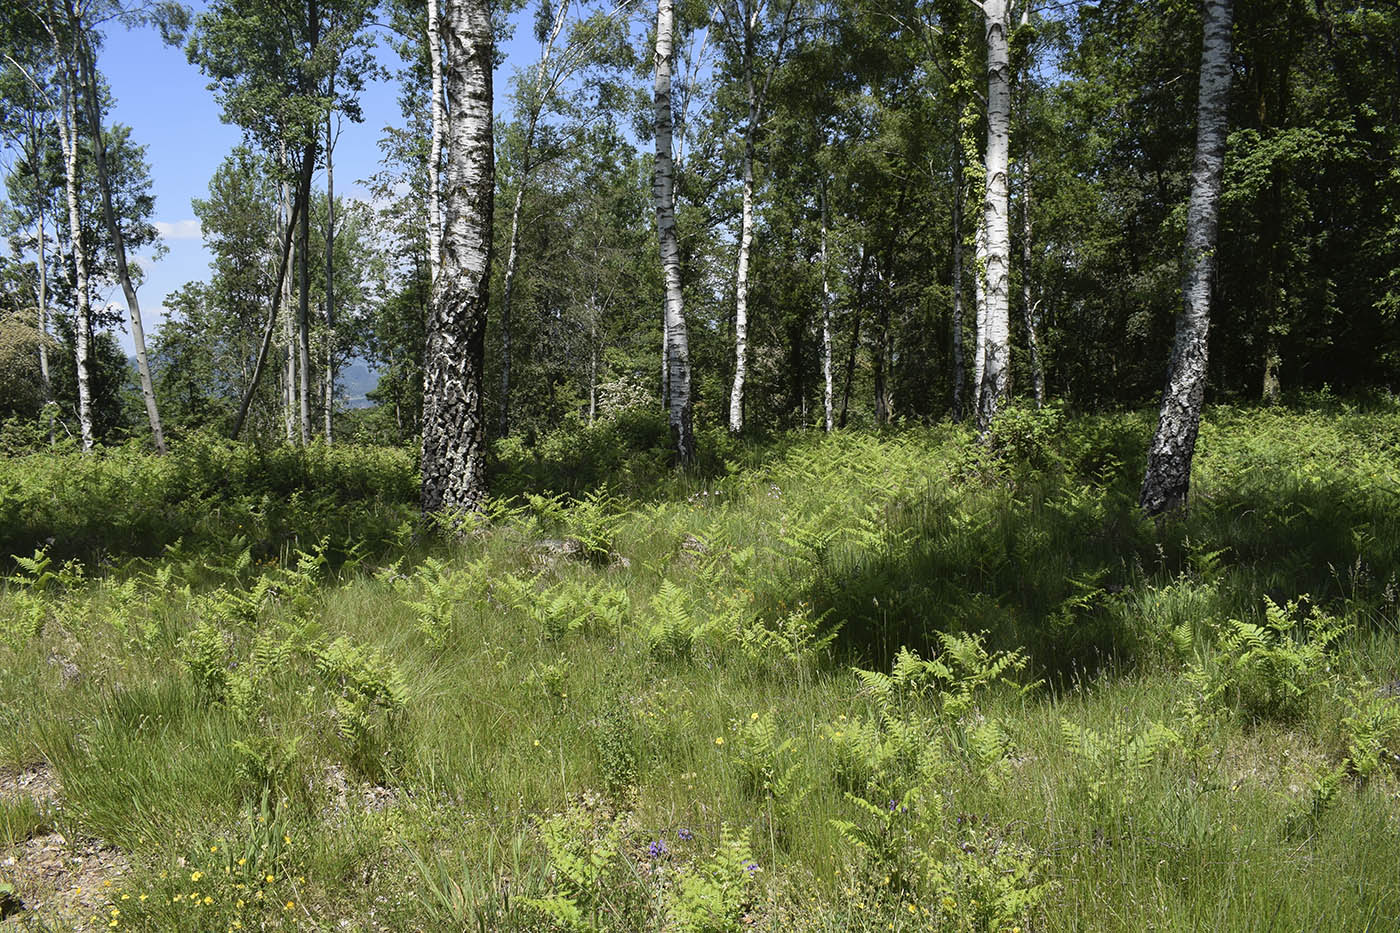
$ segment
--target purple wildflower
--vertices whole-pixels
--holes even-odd
[[[680,841],[684,842],[688,842],[692,840],[693,836],[692,832],[687,828],[680,828],[677,834]]]
[[[647,851],[650,858],[655,859],[665,856],[670,851],[664,840],[659,839],[650,843]]]

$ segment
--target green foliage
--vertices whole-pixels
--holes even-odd
[[[542,818],[538,822],[538,831],[547,851],[551,873],[551,889],[547,895],[526,902],[542,913],[556,928],[572,931],[600,931],[608,928],[604,910],[610,905],[611,882],[620,867],[615,864],[622,843],[622,827],[617,820],[596,821],[585,811],[576,807],[562,813]]]
[[[666,905],[667,926],[686,933],[727,933],[743,929],[749,891],[759,866],[753,859],[748,830],[736,831],[726,823],[721,825],[718,844],[707,861],[690,864],[680,872]]]
[[[1034,921],[1055,888],[1048,860],[1015,836],[1009,827],[1000,827],[971,815],[959,816],[952,832],[945,831],[943,840],[923,853],[928,881],[926,898],[935,908],[930,912],[943,929],[989,933],[1018,928],[1033,928]]]
[[[1345,713],[1341,720],[1342,731],[1345,744],[1345,767],[1362,780],[1367,780],[1385,768],[1400,770],[1400,696],[1382,694],[1367,678],[1361,678],[1350,686],[1348,693],[1343,698]]]
[[[347,749],[347,761],[371,779],[382,780],[397,770],[406,751],[403,727],[407,706],[408,694],[398,667],[376,650],[359,646],[342,636],[319,648],[315,656],[317,668],[335,698],[335,731]]]
[[[1159,722],[1153,721],[1134,729],[1122,720],[1115,721],[1107,731],[1100,732],[1066,720],[1061,720],[1061,733],[1064,744],[1080,761],[1077,779],[1096,819],[1114,826],[1129,818],[1142,798],[1148,781],[1159,758],[1181,742],[1178,732]]]
[[[795,815],[811,788],[803,779],[802,766],[793,737],[781,737],[774,710],[762,713],[754,712],[746,719],[739,720],[733,727],[734,739],[731,746],[732,759],[741,777],[741,787],[748,793],[761,800],[771,801],[778,814],[785,818]]]
[[[1309,702],[1334,680],[1333,648],[1352,626],[1312,606],[1305,617],[1300,608],[1307,603],[1306,596],[1280,607],[1266,596],[1263,623],[1246,622],[1233,619],[1226,622],[1218,640],[1219,658],[1188,671],[1188,679],[1208,701],[1217,697],[1255,718],[1294,719],[1301,715]]]

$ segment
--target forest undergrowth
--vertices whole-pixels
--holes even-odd
[[[15,456],[0,462],[0,541],[13,555],[0,596],[0,929],[327,930],[1390,930],[1400,921],[1400,408],[1384,402],[1362,408],[1210,409],[1201,432],[1189,514],[1154,524],[1135,507],[1151,417],[1011,409],[984,445],[959,426],[784,436],[746,445],[711,437],[711,461],[686,477],[664,468],[664,434],[616,422],[497,446],[496,499],[454,539],[416,524],[415,462],[399,450],[344,447],[270,451],[190,437],[161,460],[131,450]]]

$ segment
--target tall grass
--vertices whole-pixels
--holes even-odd
[[[54,828],[118,845],[134,866],[105,893],[101,923],[144,929],[701,929],[844,930],[1393,929],[1400,925],[1400,726],[1396,500],[1400,413],[1213,410],[1203,430],[1190,514],[1155,525],[1133,503],[1149,418],[1012,412],[985,446],[957,427],[783,438],[739,448],[701,475],[675,479],[641,456],[624,485],[606,484],[611,466],[582,482],[550,440],[499,452],[498,475],[532,476],[537,488],[500,498],[466,542],[392,543],[413,499],[410,460],[399,453],[331,449],[278,454],[216,444],[158,462],[120,452],[92,462],[85,540],[118,554],[110,523],[186,488],[205,515],[147,518],[152,546],[183,535],[182,548],[112,570],[18,563],[0,602],[0,764],[48,765],[62,789],[55,807],[3,802],[5,846]],[[26,473],[7,463],[34,541],[61,466],[34,457]],[[19,894],[61,928],[92,922],[60,908],[35,879],[18,878]],[[226,521],[254,513],[278,516],[225,549]],[[149,467],[157,475],[138,494],[109,478]],[[288,518],[313,488],[329,511]],[[1307,641],[1324,621],[1337,636]]]

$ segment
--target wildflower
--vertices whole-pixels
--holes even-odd
[[[202,878],[203,874],[201,871],[196,870],[190,874],[190,880],[194,882],[198,882]]]
[[[692,832],[687,828],[680,828],[677,834],[680,841],[685,842],[691,841],[693,837]]]
[[[291,844],[292,841],[290,835],[284,835],[284,844]]]
[[[293,901],[289,900],[285,905],[285,909],[289,911],[295,908],[295,904]]]
[[[266,883],[271,883],[275,880],[273,874],[268,874],[265,879]]]
[[[237,862],[238,866],[242,866],[246,864],[246,858],[239,858]]]
[[[759,718],[759,713],[754,711],[751,715],[751,721],[757,721]]]
[[[714,741],[716,746],[721,746],[725,743],[723,737],[716,737]]]
[[[648,847],[648,856],[653,859],[661,858],[667,854],[669,850],[664,840],[659,840],[652,841]]]
[[[210,851],[212,853],[217,853],[218,851],[218,845],[213,845],[215,846],[211,846]]]
[[[758,864],[754,862],[749,862],[744,865],[745,870],[751,875],[760,870],[760,868]]]
[[[203,899],[203,903],[206,905],[213,904],[213,898],[206,895]]]

